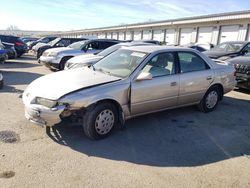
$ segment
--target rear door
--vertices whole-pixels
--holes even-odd
[[[177,102],[179,90],[179,74],[176,74],[176,63],[174,54],[170,52],[166,52],[155,55],[153,58],[151,58],[140,72],[144,72],[151,73],[153,78],[150,80],[144,80],[140,81],[134,80],[131,84],[131,115],[137,115],[149,112],[156,111],[172,107],[177,105]]]
[[[213,81],[214,77],[214,73],[213,71],[205,61],[197,54],[193,52],[178,52],[179,65],[180,69],[180,89],[179,96],[178,105],[185,105],[195,103],[200,101],[207,90]]]

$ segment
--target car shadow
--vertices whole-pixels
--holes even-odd
[[[249,101],[237,100],[226,96],[215,111],[206,114],[198,111],[193,107],[182,108],[169,111],[165,111],[132,119],[126,122],[126,129],[123,131],[116,131],[106,139],[96,141],[90,140],[84,136],[81,125],[75,125],[65,121],[46,130],[49,137],[56,142],[71,148],[86,155],[119,161],[124,161],[137,164],[162,167],[184,167],[204,165],[225,160],[231,158],[250,154],[250,116],[242,117],[243,115],[248,115],[250,108]],[[240,115],[234,105],[243,105],[245,108]],[[238,124],[232,123],[238,120]],[[225,114],[232,114],[231,117]]]
[[[4,85],[2,89],[0,89],[0,93],[6,93],[4,92],[12,93],[16,93],[20,94],[23,93],[23,89],[18,88],[15,86],[27,85],[33,81],[34,80],[42,76],[43,76],[43,74],[33,73],[28,72],[24,72],[8,71],[5,70],[0,72],[3,74],[4,80]]]
[[[234,89],[234,91],[246,94],[250,94],[250,90],[245,89],[241,88],[238,88]]]
[[[43,66],[37,63],[37,64],[32,63],[28,63],[22,62],[18,59],[16,60],[8,60],[3,64],[0,65],[0,68],[3,69],[7,69],[22,68],[30,68],[34,67]]]

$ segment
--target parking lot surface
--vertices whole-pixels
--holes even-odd
[[[109,138],[98,141],[91,141],[84,136],[81,125],[65,122],[48,129],[42,128],[27,121],[24,116],[24,111],[21,96],[22,92],[31,81],[45,74],[51,73],[51,71],[38,64],[33,56],[28,54],[19,59],[11,60],[0,66],[5,80],[5,86],[0,92],[0,187],[176,187],[238,187],[250,187],[250,92],[234,90],[226,95],[215,111],[207,114],[201,113],[194,107],[184,108],[152,114],[127,121],[125,131],[116,130]],[[11,140],[8,136],[12,136]]]

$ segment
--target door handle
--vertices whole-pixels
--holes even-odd
[[[177,84],[177,82],[171,82],[170,86],[171,85],[172,86],[176,86]]]
[[[212,79],[212,76],[209,76],[205,79],[210,80]]]

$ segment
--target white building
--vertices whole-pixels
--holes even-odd
[[[184,45],[190,43],[207,43],[218,44],[222,42],[229,41],[238,41],[250,40],[250,10],[248,11],[243,11],[209,15],[177,19],[143,23],[125,25],[81,30],[64,32],[57,33],[57,36],[72,37],[85,37],[96,36],[99,38],[110,38],[122,40],[132,40],[151,39],[158,40],[165,43],[173,45]]]

